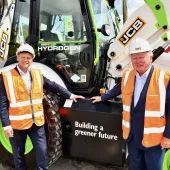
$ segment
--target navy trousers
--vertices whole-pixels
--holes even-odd
[[[46,137],[45,133],[44,126],[37,127],[34,123],[31,128],[26,130],[14,130],[14,137],[9,139],[12,146],[14,162],[16,170],[27,170],[26,165],[24,153],[25,151],[25,145],[27,136],[28,134],[32,142],[35,154],[37,170],[48,170],[48,166],[47,147]]]
[[[135,146],[135,142],[133,136],[132,139],[128,142],[127,146],[128,144],[129,161],[129,170],[162,170],[163,162],[165,151],[165,149],[162,150],[160,146],[156,146],[152,148],[145,150],[140,149]]]

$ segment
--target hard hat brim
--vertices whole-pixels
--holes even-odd
[[[16,52],[16,56],[17,56],[21,53],[28,53],[32,55],[34,60],[35,56],[36,55],[28,51],[24,50],[25,51],[20,51]]]
[[[134,54],[139,53],[153,51],[151,50],[139,50],[137,51],[133,51],[128,54]]]

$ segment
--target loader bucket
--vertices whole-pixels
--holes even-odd
[[[170,170],[170,149],[166,151],[163,164],[163,170]]]

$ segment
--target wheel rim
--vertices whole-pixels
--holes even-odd
[[[8,152],[12,153],[12,148],[8,137],[6,137],[5,133],[4,135],[4,130],[3,130],[1,122],[0,123],[0,141],[3,146]],[[33,148],[32,143],[28,135],[27,138],[25,148],[25,154],[28,154]]]

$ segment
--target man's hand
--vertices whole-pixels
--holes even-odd
[[[99,96],[95,96],[90,99],[94,101],[92,101],[93,103],[100,102],[101,101],[101,97]]]
[[[8,128],[4,130],[5,135],[8,137],[13,137],[14,135],[12,127],[11,126],[9,127]]]
[[[76,98],[77,99],[84,99],[85,97],[77,95],[72,94],[70,98],[72,100],[75,102],[77,102]]]
[[[165,137],[163,137],[161,141],[161,147],[162,149],[169,148],[170,148],[170,139]]]

